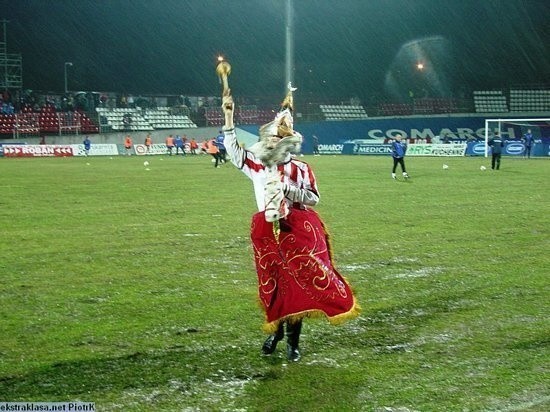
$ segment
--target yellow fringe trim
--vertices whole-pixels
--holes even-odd
[[[291,323],[294,323],[305,318],[326,318],[331,325],[339,325],[357,317],[361,311],[361,307],[354,297],[354,302],[352,308],[347,312],[330,317],[325,314],[322,310],[314,309],[288,315],[271,322],[265,322],[262,326],[263,331],[268,334],[272,334],[276,332],[280,323],[287,321]]]

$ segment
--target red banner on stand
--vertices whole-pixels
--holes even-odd
[[[66,157],[74,155],[73,148],[69,145],[3,145],[4,155],[6,157]]]

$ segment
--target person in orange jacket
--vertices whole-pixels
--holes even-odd
[[[194,155],[197,155],[198,144],[194,137],[192,138],[190,142],[190,153]]]
[[[168,153],[171,157],[172,154],[172,151],[174,147],[174,140],[173,135],[169,135],[165,140],[165,142],[167,149]]]
[[[152,141],[151,135],[149,134],[147,134],[146,138],[144,143],[146,147],[146,153],[149,154],[151,153]]]
[[[124,142],[124,146],[126,151],[127,156],[131,156],[131,152],[133,145],[133,141],[130,135],[126,135]]]
[[[220,156],[219,149],[215,142],[216,139],[210,139],[209,141],[208,139],[206,146],[206,150],[208,154],[212,155],[215,160],[215,164],[214,167],[216,168],[220,168],[219,163],[221,160]]]

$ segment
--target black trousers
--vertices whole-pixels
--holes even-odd
[[[299,344],[299,340],[301,332],[302,326],[302,320],[291,323],[287,321],[285,322],[281,322],[275,334],[276,340],[278,341],[283,339],[285,334],[284,326],[286,325],[286,334],[289,344],[293,347],[297,348]]]
[[[211,154],[215,160],[215,164],[214,167],[218,167],[218,165],[221,161],[222,160],[220,155],[219,152],[217,153],[211,153]]]
[[[501,158],[501,154],[499,153],[495,154],[494,152],[492,155],[492,161],[491,163],[492,169],[495,169],[495,165],[498,171],[500,167]]]
[[[393,161],[393,166],[392,173],[395,173],[398,164],[401,166],[402,172],[406,173],[405,165],[403,157],[399,158],[395,158],[394,156]]]

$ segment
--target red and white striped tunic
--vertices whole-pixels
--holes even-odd
[[[319,193],[316,180],[313,172],[309,165],[304,162],[287,155],[285,161],[277,166],[280,173],[285,195],[285,200],[290,208],[305,208],[305,206],[315,206],[319,201]],[[232,163],[244,173],[252,180],[254,189],[257,206],[259,211],[265,211],[264,189],[266,184],[266,170],[267,166],[260,161],[253,153],[241,147],[237,140],[235,130],[224,131],[225,135],[224,144]]]

